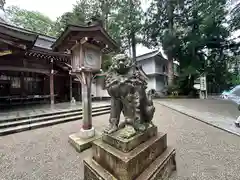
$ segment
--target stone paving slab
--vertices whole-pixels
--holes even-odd
[[[16,109],[7,110],[3,111],[0,110],[0,121],[5,119],[9,119],[25,117],[36,115],[39,115],[51,113],[64,111],[69,110],[74,110],[82,108],[82,106],[81,102],[77,102],[76,104],[66,103],[60,103],[52,105],[48,104],[42,105],[36,105],[25,107],[20,107]],[[98,102],[94,102],[92,103],[92,107],[96,107],[110,104],[109,101],[100,101]]]
[[[223,114],[225,112],[216,112],[216,109],[209,108],[209,105],[208,105],[210,101],[206,100],[199,100],[195,99],[197,100],[189,100],[187,104],[185,100],[170,100],[172,101],[166,100],[157,100],[156,103],[158,103],[167,107],[196,119],[210,125],[228,132],[236,135],[240,136],[240,128],[237,128],[234,123],[235,119],[234,116],[239,113],[237,112],[239,111],[235,110],[235,106],[230,102],[228,102],[229,104],[228,108],[236,112],[228,116],[228,114],[227,113]],[[214,102],[216,106],[220,106],[222,102],[223,103],[228,103],[221,100],[211,100],[211,104],[212,103]],[[224,111],[227,111],[226,107],[221,107],[225,109],[221,109]],[[217,109],[221,110],[219,107]]]

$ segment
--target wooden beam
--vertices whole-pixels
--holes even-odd
[[[72,76],[70,74],[69,79],[69,83],[70,87],[69,85],[70,89],[69,87],[70,97],[70,103],[72,99]]]
[[[4,39],[0,37],[0,41],[13,46],[16,47],[17,47],[24,50],[26,49],[26,45],[22,44],[18,43],[20,44]]]
[[[10,66],[0,66],[0,71],[5,71],[3,70],[10,71],[25,72],[34,72],[42,74],[49,74],[50,72],[51,71],[46,69],[42,69],[26,68],[22,67]]]

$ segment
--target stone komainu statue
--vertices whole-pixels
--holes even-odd
[[[113,59],[113,63],[110,68],[106,76],[105,80],[105,84],[108,92],[111,97],[111,110],[109,122],[110,122],[109,127],[105,129],[105,133],[112,133],[123,127],[127,124],[133,126],[136,131],[144,131],[152,121],[153,115],[155,111],[155,107],[153,105],[152,98],[150,93],[146,94],[147,83],[146,81],[147,79],[143,71],[134,64],[133,65],[133,61],[124,54],[118,54]],[[120,115],[122,111],[125,119],[123,123],[119,124],[120,120]]]

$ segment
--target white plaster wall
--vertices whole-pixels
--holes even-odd
[[[92,83],[91,89],[91,93],[95,98],[97,93],[97,88],[96,83]]]
[[[156,89],[156,81],[155,77],[151,76],[152,77],[147,77],[149,78],[147,82],[148,82],[147,89],[147,91],[151,89]]]
[[[163,73],[163,65],[157,64],[156,65],[156,73]]]
[[[92,83],[92,95],[95,97],[110,97],[106,89],[103,89],[103,79],[99,78],[100,79],[93,80],[96,82]],[[148,80],[147,91],[151,89],[155,89],[155,91],[157,87],[156,86],[156,78],[154,76],[150,76]]]
[[[150,74],[155,73],[155,62],[154,58],[151,58],[149,59],[136,62],[140,65],[142,65],[142,67],[144,71],[146,74]]]
[[[96,82],[97,83],[92,84],[92,93],[94,96],[95,97],[110,97],[106,89],[103,89],[103,84],[102,80],[104,79],[99,78],[101,79],[97,79]],[[153,76],[149,77],[148,77],[149,79],[148,80],[147,91],[151,89],[156,89],[156,78]]]
[[[157,57],[155,57],[155,65],[156,73],[163,74],[167,73],[167,65],[168,65],[167,61]]]
[[[157,76],[156,79],[156,90],[157,92],[161,92],[165,86],[165,81],[166,81],[164,76]]]
[[[94,93],[94,97],[109,97],[109,95],[106,89],[103,89],[104,84],[104,80],[103,78],[99,78],[94,80],[95,82],[92,87],[94,87],[94,91],[93,89],[92,92],[95,91]]]

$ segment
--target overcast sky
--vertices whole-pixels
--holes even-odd
[[[31,10],[35,10],[40,12],[46,15],[52,19],[52,20],[56,20],[57,17],[61,16],[64,12],[71,11],[73,6],[73,4],[75,4],[77,0],[66,0],[68,1],[62,0],[6,0],[6,6],[16,5],[24,9]],[[142,0],[142,5],[145,10],[147,8],[150,1],[148,0]]]
[[[52,19],[53,20],[54,20],[59,16],[61,16],[64,12],[71,11],[73,4],[75,4],[76,0],[66,0],[68,1],[62,0],[6,0],[6,6],[16,5],[24,9],[38,11],[46,15]]]
[[[6,0],[6,7],[9,6],[15,5],[20,7],[21,8],[29,10],[39,11],[40,12],[51,18],[52,20],[56,20],[56,18],[60,16],[65,12],[67,12],[72,10],[73,4],[75,4],[77,0],[66,0],[68,1],[62,0]],[[137,48],[137,55],[140,55],[152,51],[147,48],[142,46],[143,45],[138,45]],[[147,9],[148,5],[150,1],[148,0],[142,0],[142,4],[144,9]]]

